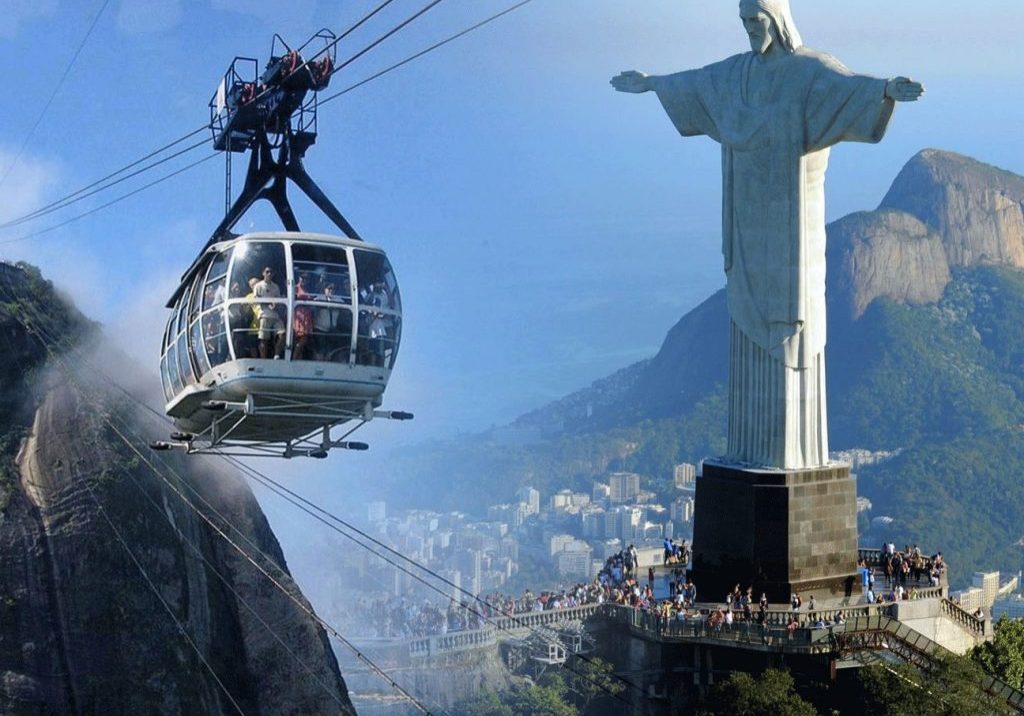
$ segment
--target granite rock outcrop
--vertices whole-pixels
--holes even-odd
[[[0,375],[0,505],[0,712],[7,714],[75,713],[84,714],[346,714],[355,713],[324,630],[305,610],[309,606],[288,573],[283,553],[253,494],[241,478],[214,463],[172,455],[158,459],[146,449],[140,427],[154,418],[109,385],[96,368],[112,370],[109,353],[88,354],[83,346],[98,333],[34,271],[0,270],[0,331],[11,350]],[[255,565],[274,575],[284,589],[274,587]]]
[[[856,320],[876,298],[885,297],[909,304],[933,303],[940,298],[955,268],[983,265],[1000,265],[1024,269],[1024,177],[952,152],[927,148],[914,156],[900,171],[877,210],[850,215],[828,225],[828,284],[830,307],[849,313]]]

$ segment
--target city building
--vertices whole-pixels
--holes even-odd
[[[617,535],[625,544],[642,538],[643,522],[643,509],[639,507],[619,507],[616,511],[619,522],[619,534]]]
[[[525,486],[516,491],[516,499],[527,505],[527,515],[538,514],[540,511],[540,492],[529,486]]]
[[[482,555],[480,551],[475,549],[466,549],[459,552],[457,556],[456,564],[462,578],[462,587],[474,594],[478,594],[482,589]]]
[[[559,534],[551,537],[549,541],[549,553],[552,557],[564,550],[569,546],[579,541],[577,538],[572,535],[566,534]]]
[[[982,608],[991,608],[996,599],[999,589],[1000,571],[991,571],[989,572],[975,572],[972,579],[972,586],[981,589]]]
[[[596,503],[610,499],[610,488],[609,484],[601,482],[594,482],[592,492],[592,501]]]
[[[503,522],[508,525],[510,529],[516,529],[522,525],[529,513],[529,506],[523,502],[519,502],[515,504],[507,504],[493,505],[488,508],[488,520]]]
[[[562,510],[570,506],[572,498],[572,492],[568,489],[564,489],[552,495],[550,502],[551,508],[555,510]]]
[[[677,524],[687,523],[691,522],[693,518],[695,502],[693,497],[680,497],[674,500],[670,508],[670,519]]]
[[[640,493],[640,482],[639,475],[635,473],[621,472],[613,473],[609,476],[610,496],[611,503],[625,503],[634,501]]]
[[[591,551],[588,545],[587,550],[568,550],[558,553],[555,557],[555,567],[561,576],[571,578],[582,580],[588,580],[591,576]]]
[[[591,507],[581,512],[582,530],[583,536],[588,539],[601,538],[605,537],[606,533],[604,529],[605,519],[605,510],[595,507]]]
[[[689,463],[682,463],[674,467],[674,484],[677,489],[694,489],[696,477],[696,466]]]

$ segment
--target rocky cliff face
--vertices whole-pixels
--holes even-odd
[[[940,298],[951,277],[941,237],[912,214],[893,209],[851,214],[830,225],[828,250],[829,284],[833,306],[850,312],[850,318],[859,318],[871,302],[880,297],[887,297],[900,302],[916,304],[935,302]]]
[[[828,226],[829,280],[830,303],[858,319],[873,300],[882,296],[913,304],[937,302],[950,279],[952,268],[992,264],[1024,268],[1024,178],[962,155],[928,148],[914,156],[902,169],[876,211],[853,214]]]
[[[345,686],[323,630],[218,533],[220,529],[281,581],[303,606],[307,603],[288,575],[283,554],[252,493],[239,477],[219,471],[215,464],[177,456],[157,461],[132,434],[147,420],[133,403],[105,388],[87,361],[71,347],[92,332],[82,319],[33,274],[19,276],[6,269],[0,273],[0,331],[13,357],[0,372],[0,493],[0,712],[12,714],[68,713],[103,714],[326,714],[353,713]],[[52,359],[35,331],[63,339],[63,358]],[[118,433],[140,448],[137,455]],[[177,492],[187,495],[197,508],[190,507]]]

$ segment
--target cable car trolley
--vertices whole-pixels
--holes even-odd
[[[177,427],[169,442],[154,442],[153,449],[181,448],[190,453],[213,452],[250,456],[325,457],[331,448],[366,449],[366,444],[347,440],[354,431],[373,418],[410,419],[412,414],[379,409],[398,351],[402,327],[401,299],[395,274],[383,249],[365,242],[303,169],[303,155],[316,140],[316,93],[328,86],[335,61],[335,36],[324,29],[295,51],[276,36],[265,72],[257,79],[255,59],[235,58],[210,103],[214,148],[226,152],[226,215],[167,303],[171,311],[163,337],[160,370],[168,415]],[[301,232],[285,190],[290,179],[341,230],[341,236]],[[236,235],[230,229],[258,199],[269,200],[287,230]],[[244,187],[231,202],[231,154],[250,152]],[[324,47],[307,61],[301,53],[318,40]]]

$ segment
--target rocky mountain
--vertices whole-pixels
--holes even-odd
[[[954,557],[954,580],[982,567],[1020,568],[1024,497],[1019,472],[1024,469],[1024,407],[1024,322],[1024,178],[954,153],[928,149],[908,161],[876,211],[855,213],[828,225],[829,341],[827,351],[830,435],[833,450],[881,451],[898,456],[859,468],[860,492],[874,501],[874,514],[896,517],[888,534],[864,533],[861,538],[916,542]],[[588,490],[593,480],[613,469],[635,469],[665,502],[672,497],[671,465],[722,453],[725,433],[728,321],[724,290],[689,312],[669,331],[657,355],[518,419],[512,426],[438,449],[424,446],[397,463],[395,471],[418,487],[390,497],[414,503],[420,495],[453,494],[452,507],[483,508],[485,501],[510,500],[516,487],[530,482],[544,493],[567,486]],[[516,435],[533,435],[532,441],[509,440]]]
[[[6,356],[0,367],[0,711],[6,714],[78,713],[83,714],[353,714],[346,687],[323,629],[294,602],[309,606],[289,576],[282,551],[252,493],[241,478],[204,461],[176,456],[157,459],[147,449],[138,429],[153,417],[109,384],[101,371],[114,369],[109,342],[31,268],[0,264],[0,331]],[[253,564],[275,575],[289,593],[274,588]],[[225,535],[245,549],[253,563],[231,546]]]

